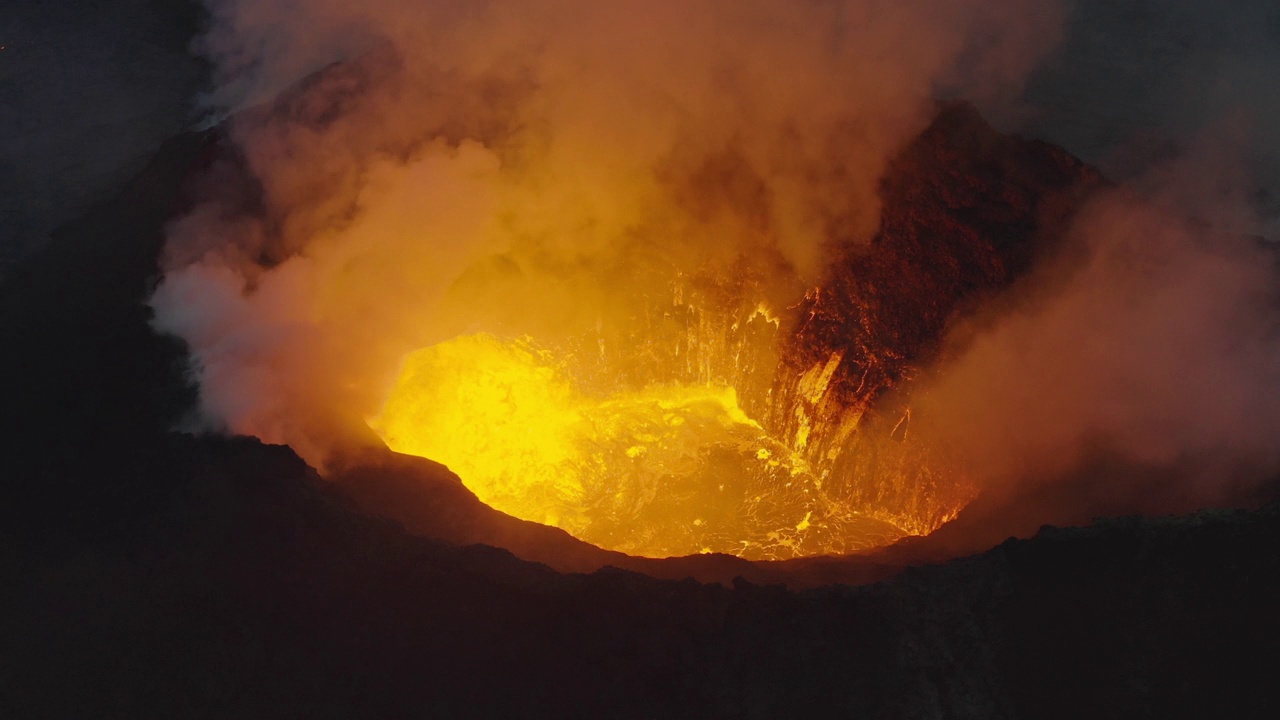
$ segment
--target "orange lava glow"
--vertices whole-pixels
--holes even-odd
[[[569,353],[558,353],[529,339],[504,339],[487,333],[461,336],[408,354],[382,412],[368,423],[394,451],[435,459],[451,467],[483,502],[516,517],[559,527],[588,543],[636,555],[662,557],[712,552],[729,553],[752,559],[780,559],[808,555],[846,553],[890,543],[914,530],[895,525],[893,512],[857,506],[824,487],[824,470],[814,468],[806,453],[814,423],[801,407],[791,413],[802,420],[789,437],[775,437],[741,407],[736,389],[724,382],[663,382],[632,388],[588,378]],[[799,387],[811,402],[822,395],[838,356],[799,378]]]

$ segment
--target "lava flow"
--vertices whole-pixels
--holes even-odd
[[[663,320],[616,349],[599,329],[593,341],[561,344],[482,333],[460,336],[408,354],[388,400],[370,424],[394,451],[435,459],[451,467],[483,502],[517,517],[559,527],[595,545],[632,554],[659,557],[718,551],[761,560],[849,552],[887,544],[913,531],[930,531],[937,518],[912,517],[910,508],[863,502],[845,492],[858,478],[833,476],[886,470],[856,463],[835,464],[846,445],[856,453],[901,453],[901,436],[881,438],[880,447],[849,442],[863,414],[827,396],[845,352],[837,350],[806,372],[793,373],[778,359],[783,323],[764,303],[743,304],[739,312],[707,311],[686,302],[682,290],[657,313]],[[679,333],[662,332],[674,323]],[[952,512],[969,498],[959,497]]]

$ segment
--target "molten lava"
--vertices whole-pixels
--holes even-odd
[[[772,436],[740,407],[735,388],[722,384],[658,384],[635,390],[619,388],[604,392],[583,386],[566,360],[529,340],[503,340],[485,333],[457,338],[410,354],[380,415],[369,422],[393,450],[438,460],[453,469],[483,502],[519,518],[556,526],[598,546],[648,557],[722,551],[758,560],[850,551],[892,542],[905,532],[845,505],[829,495],[802,452],[808,427],[795,448]],[[810,386],[822,379],[807,377]]]

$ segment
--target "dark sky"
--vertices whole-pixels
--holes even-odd
[[[197,0],[4,0],[0,10],[0,110],[0,258],[20,253],[22,248],[37,245],[53,227],[76,216],[91,202],[133,174],[164,139],[180,131],[190,119],[190,98],[201,84],[202,66],[186,52],[195,25]]]
[[[1103,168],[1114,180],[1126,180],[1164,155],[1184,150],[1198,141],[1213,142],[1222,125],[1234,123],[1246,133],[1247,156],[1259,187],[1269,190],[1267,213],[1272,216],[1268,234],[1274,237],[1280,179],[1280,135],[1274,123],[1280,112],[1280,6],[1273,0],[1228,0],[1222,3],[1203,0],[1081,0],[1076,2],[1066,43],[1057,58],[1043,66],[1031,82],[1025,97],[1036,113],[1024,132],[1054,141]]]

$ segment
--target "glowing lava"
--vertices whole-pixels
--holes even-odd
[[[483,502],[517,517],[559,527],[595,545],[639,555],[667,556],[720,551],[757,559],[844,552],[888,543],[905,534],[893,525],[867,517],[827,498],[803,455],[775,439],[741,409],[734,388],[715,384],[656,384],[638,390],[592,391],[575,382],[571,368],[529,340],[508,341],[486,334],[459,337],[409,354],[383,411],[369,422],[393,450],[434,459],[448,465]]]

